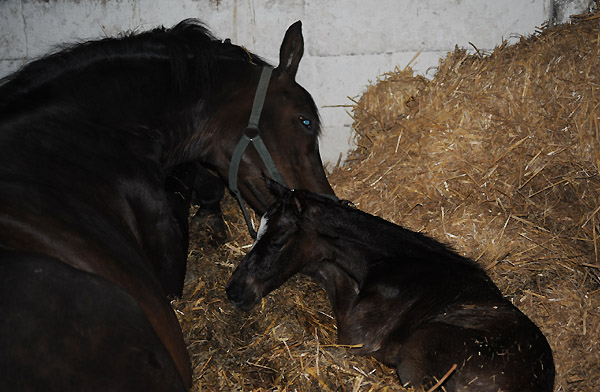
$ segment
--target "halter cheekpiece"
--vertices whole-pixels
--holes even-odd
[[[258,126],[266,94],[273,69],[271,67],[265,66],[262,71],[257,88],[248,125],[244,130],[240,139],[233,153],[229,168],[229,188],[236,197],[240,205],[245,220],[252,238],[256,238],[256,232],[250,218],[237,184],[237,180],[240,162],[243,154],[250,143],[253,145],[264,163],[271,178],[283,186],[287,187],[261,137],[259,128]]]

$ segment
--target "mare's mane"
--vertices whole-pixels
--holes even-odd
[[[197,87],[190,90],[190,86],[202,86],[203,94],[208,92],[211,85],[218,77],[219,69],[216,65],[218,60],[228,60],[241,61],[258,65],[267,65],[264,60],[241,47],[217,40],[197,19],[186,19],[170,29],[160,27],[144,32],[131,34],[115,38],[108,38],[76,44],[69,47],[63,47],[57,52],[45,56],[26,65],[18,71],[0,80],[0,113],[8,113],[19,108],[19,102],[23,100],[29,102],[38,95],[44,96],[43,88],[51,85],[53,89],[69,89],[68,83],[72,75],[88,73],[84,76],[90,80],[105,70],[112,70],[117,65],[123,68],[134,65],[155,63],[167,65],[170,78],[164,92],[167,100],[188,90],[198,91]]]

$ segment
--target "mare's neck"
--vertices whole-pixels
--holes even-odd
[[[165,158],[166,166],[173,166],[183,162],[200,161],[211,167],[217,162],[230,159],[225,156],[232,153],[249,119],[254,95],[262,68],[249,63],[233,60],[224,60],[219,62],[218,72],[213,80],[212,87],[197,101],[187,105],[186,110],[190,111],[185,122],[170,136],[169,148]],[[228,147],[232,151],[226,151]]]

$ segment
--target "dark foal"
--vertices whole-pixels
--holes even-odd
[[[234,273],[227,287],[227,295],[240,309],[250,309],[264,296],[298,272],[306,273],[324,286],[334,309],[340,344],[362,345],[358,353],[371,355],[385,364],[396,367],[401,383],[430,388],[456,365],[443,384],[446,391],[515,391],[552,391],[555,373],[551,349],[544,336],[534,323],[507,300],[481,268],[472,261],[457,254],[439,242],[348,206],[305,191],[290,191],[270,182],[270,188],[279,198],[263,217],[257,240]]]

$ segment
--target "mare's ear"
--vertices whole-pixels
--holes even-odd
[[[297,72],[299,63],[303,55],[304,47],[304,43],[302,33],[302,26],[301,21],[298,21],[293,24],[287,30],[280,49],[280,63],[275,71],[279,74],[285,73],[293,79],[294,79]]]

